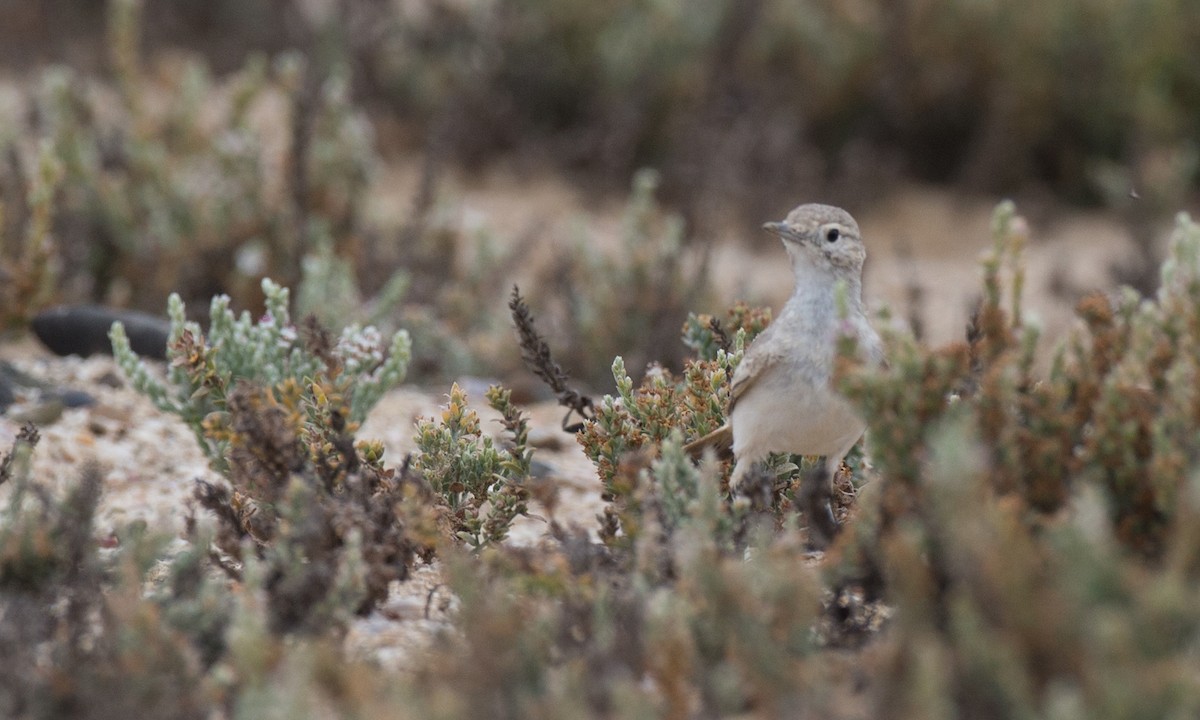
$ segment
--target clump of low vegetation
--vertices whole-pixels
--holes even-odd
[[[61,270],[52,232],[54,198],[63,175],[61,162],[49,146],[43,144],[37,157],[37,165],[31,177],[9,177],[14,195],[24,190],[26,197],[0,197],[0,333],[27,326],[34,314],[54,299],[56,284]]]
[[[0,714],[18,720],[160,718],[260,717],[295,702],[293,717],[318,717],[315,706],[334,708],[333,712],[354,714],[372,701],[346,690],[350,676],[360,675],[369,686],[386,694],[388,688],[369,674],[375,671],[341,655],[337,643],[329,638],[329,621],[351,612],[362,596],[356,593],[329,593],[325,621],[300,633],[280,622],[273,600],[280,596],[271,562],[248,556],[242,581],[231,587],[227,577],[213,572],[208,544],[201,535],[183,550],[171,550],[168,536],[135,524],[119,527],[115,535],[101,537],[95,521],[104,483],[100,469],[91,465],[60,494],[47,489],[54,479],[33,477],[28,460],[39,437],[28,427],[0,460],[0,484],[8,494],[0,514],[0,648],[10,665],[0,679]],[[321,580],[298,556],[290,565],[286,582]]]
[[[505,389],[493,387],[487,401],[500,413],[511,444],[501,448],[481,434],[479,417],[467,407],[465,395],[455,385],[441,422],[426,421],[417,428],[418,457],[399,469],[385,467],[381,443],[355,440],[359,425],[384,392],[403,379],[410,356],[408,335],[400,330],[387,343],[373,327],[348,326],[336,339],[313,318],[298,326],[291,322],[288,290],[267,280],[263,284],[267,312],[255,322],[247,311],[235,316],[226,297],[213,298],[208,333],[186,317],[183,301],[172,295],[168,310],[173,322],[167,352],[168,371],[165,383],[132,352],[119,322],[110,332],[116,360],[137,389],[165,411],[179,415],[189,426],[214,467],[229,485],[198,481],[194,499],[218,520],[213,559],[229,576],[241,580],[252,557],[264,577],[275,632],[318,632],[345,625],[352,615],[368,612],[386,599],[391,583],[404,580],[414,562],[431,560],[440,544],[457,540],[474,547],[501,542],[515,518],[525,513],[531,456],[527,423]]]
[[[291,398],[294,410],[316,420],[331,402],[344,403],[341,416],[352,432],[386,391],[404,379],[412,345],[406,332],[399,331],[386,341],[374,327],[347,326],[336,340],[315,320],[296,325],[291,320],[289,290],[267,279],[261,284],[266,301],[265,314],[255,322],[247,310],[235,315],[227,295],[212,298],[207,334],[197,323],[186,319],[186,308],[178,295],[172,295],[167,306],[172,328],[169,337],[169,372],[165,384],[131,351],[122,325],[116,322],[110,334],[116,360],[137,388],[161,409],[179,416],[188,424],[216,469],[224,470],[231,444],[229,398],[240,382],[272,389],[281,402]]]
[[[121,540],[130,549],[114,559],[100,551],[93,522],[102,490],[102,475],[95,465],[85,468],[77,482],[62,496],[56,496],[32,478],[29,459],[40,437],[35,429],[28,425],[0,461],[0,485],[8,492],[0,517],[0,649],[9,664],[0,682],[0,714],[10,718],[113,718],[133,715],[149,718],[203,718],[208,704],[199,660],[182,633],[163,619],[155,602],[142,596],[138,582],[161,546],[130,531]],[[221,607],[211,607],[210,616],[221,616]]]
[[[111,332],[115,357],[136,388],[164,410],[178,415],[189,425],[214,468],[227,477],[229,487],[199,481],[195,499],[218,519],[217,560],[229,574],[240,578],[248,549],[265,565],[273,622],[284,630],[328,627],[342,612],[365,612],[386,598],[390,582],[406,578],[410,565],[434,551],[428,527],[435,519],[405,515],[416,484],[382,465],[383,451],[378,443],[355,443],[357,426],[386,390],[403,380],[409,356],[409,337],[400,330],[386,344],[374,328],[348,327],[337,340],[314,320],[298,327],[290,321],[288,290],[265,280],[266,314],[255,323],[246,311],[236,317],[226,296],[213,299],[208,334],[186,318],[182,300],[172,295],[168,380],[162,383],[132,351],[119,322]]]
[[[1138,713],[1155,718],[1190,712],[1200,703],[1200,686],[1181,674],[1198,619],[1183,599],[1195,589],[1191,558],[1199,548],[1191,531],[1197,466],[1195,394],[1200,306],[1200,230],[1187,216],[1180,216],[1156,297],[1144,299],[1132,292],[1084,298],[1078,309],[1078,328],[1059,348],[1048,374],[1037,373],[1032,351],[1038,330],[1021,319],[1020,235],[1009,204],[996,211],[996,250],[984,265],[984,298],[965,346],[928,352],[902,337],[892,337],[889,370],[848,373],[842,385],[869,417],[876,486],[830,572],[879,589],[897,609],[897,625],[888,637],[877,697],[899,717],[927,717],[939,707],[954,714],[984,711],[1001,718],[1062,712],[1090,717],[1123,717],[1137,696]],[[1002,303],[1001,267],[1011,258],[1011,306]]]

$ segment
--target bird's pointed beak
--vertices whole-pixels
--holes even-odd
[[[777,236],[786,241],[799,242],[803,239],[794,227],[785,222],[768,222],[763,225],[763,229]]]

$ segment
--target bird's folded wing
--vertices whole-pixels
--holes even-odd
[[[769,370],[778,360],[778,354],[770,352],[747,352],[735,371],[730,390],[730,396],[728,414],[732,415],[733,408],[742,397],[761,379],[767,375]]]
[[[699,458],[705,448],[713,448],[720,459],[728,459],[732,457],[733,436],[731,421],[734,405],[761,379],[767,375],[779,359],[779,355],[771,341],[774,325],[766,329],[745,354],[734,373],[731,385],[729,405],[726,414],[727,420],[725,424],[704,436],[685,445],[684,449],[694,458]]]

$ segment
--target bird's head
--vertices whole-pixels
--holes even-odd
[[[807,204],[799,206],[790,212],[784,221],[766,223],[762,228],[782,238],[795,267],[799,262],[818,267],[827,267],[838,276],[860,277],[866,254],[858,225],[850,214],[838,207],[820,204]]]

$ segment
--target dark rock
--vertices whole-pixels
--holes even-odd
[[[66,408],[76,408],[90,406],[96,404],[96,399],[89,394],[83,391],[71,389],[62,389],[54,394]]]
[[[32,319],[32,329],[41,342],[51,351],[60,356],[73,355],[87,356],[98,353],[111,354],[112,350],[108,334],[113,322],[119,321],[123,323],[132,348],[140,356],[164,360],[171,325],[167,319],[136,311],[119,310],[96,305],[56,306],[40,313]]]
[[[531,476],[535,478],[544,478],[553,477],[556,471],[552,465],[535,458],[531,460],[530,469]]]
[[[59,388],[45,381],[25,373],[9,362],[0,362],[0,413],[7,412],[16,401],[18,388],[22,389],[21,394],[35,399],[9,416],[15,419],[27,419],[38,424],[50,423],[61,414],[64,408],[75,408],[95,405],[96,399],[91,395],[83,391],[67,388]]]

